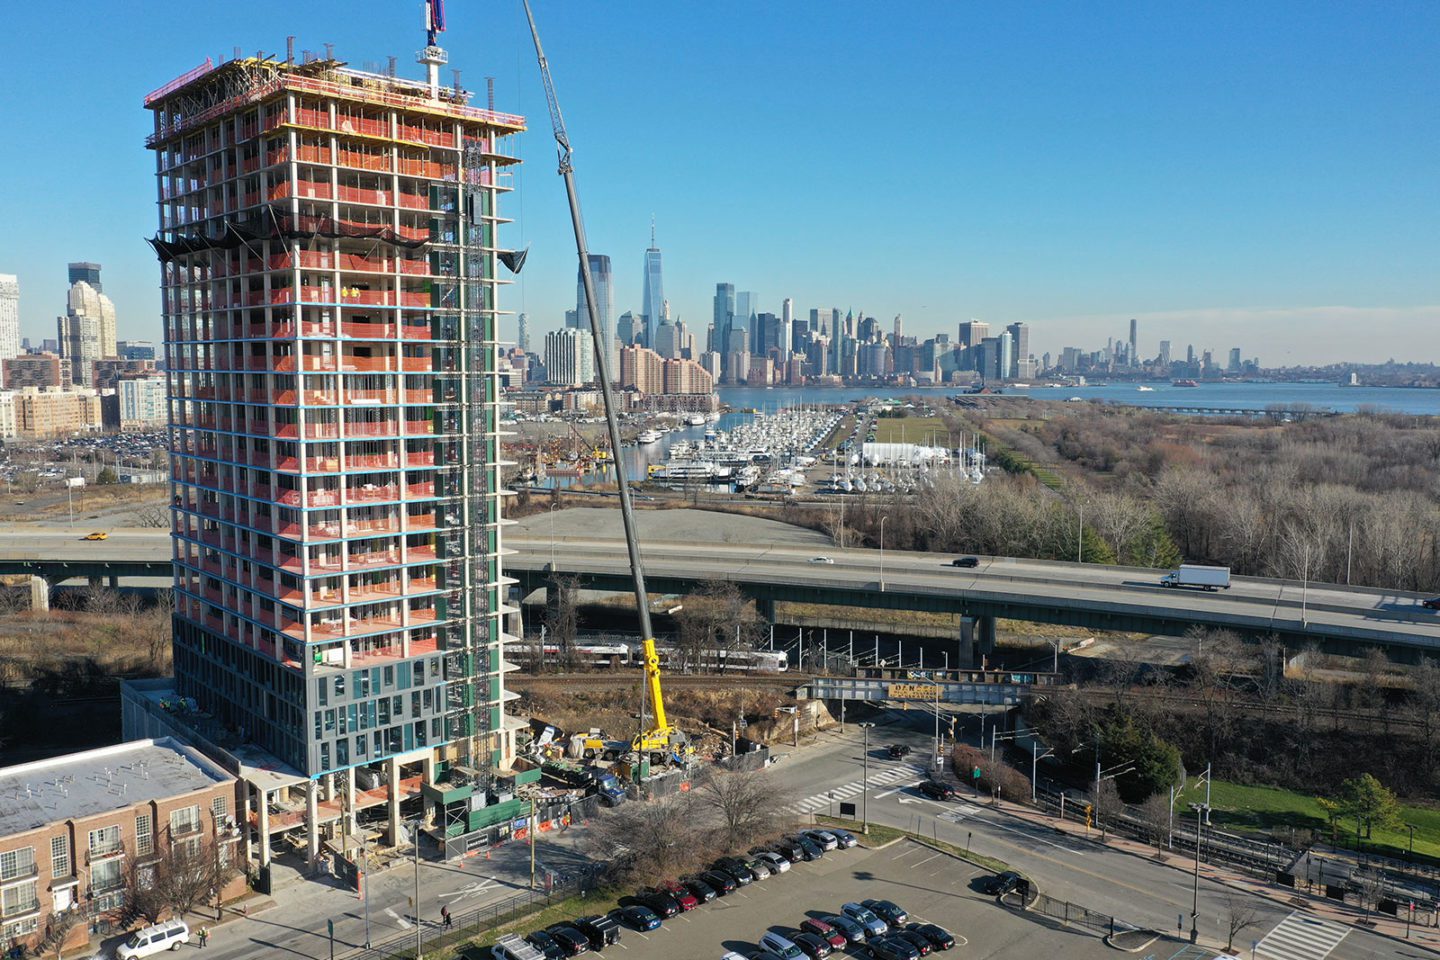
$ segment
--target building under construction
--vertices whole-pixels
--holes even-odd
[[[504,717],[504,607],[496,328],[501,280],[496,264],[515,262],[500,246],[499,201],[509,190],[512,138],[524,129],[523,118],[473,106],[459,85],[441,85],[437,17],[432,10],[422,81],[351,68],[331,54],[241,57],[197,67],[150,93],[160,228],[151,242],[161,263],[173,479],[174,681],[126,685],[126,736],[177,733],[223,761],[247,786],[247,840],[258,867],[289,847],[315,863],[330,845],[344,858],[360,836],[396,843],[414,822],[454,846],[514,817],[518,808],[500,771],[511,753],[512,724]]]

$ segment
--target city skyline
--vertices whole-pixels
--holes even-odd
[[[933,5],[875,25],[842,2],[798,17],[758,5],[678,11],[641,4],[598,19],[556,18],[547,40],[572,127],[592,246],[615,258],[615,313],[643,313],[642,264],[651,214],[662,226],[671,314],[702,330],[720,277],[764,293],[763,307],[839,305],[904,320],[906,331],[922,338],[974,315],[1001,327],[1022,320],[1037,330],[1036,352],[1102,341],[1134,316],[1158,339],[1182,340],[1199,324],[1212,344],[1242,342],[1274,364],[1383,360],[1405,348],[1424,351],[1440,312],[1437,172],[1435,100],[1419,38],[1435,34],[1435,7],[1393,4],[1380,11],[1237,6],[1135,16],[1132,9],[974,12]],[[44,11],[24,7],[0,48],[19,73],[54,72],[58,95],[91,102],[89,146],[37,167],[16,150],[0,155],[0,171],[37,187],[10,198],[14,231],[0,245],[0,272],[20,276],[22,336],[45,337],[65,299],[64,262],[91,258],[107,265],[107,287],[127,337],[158,339],[159,305],[147,279],[153,255],[139,242],[151,220],[145,159],[130,148],[148,132],[138,103],[161,71],[182,72],[198,52],[283,51],[285,36],[255,26],[283,22],[284,5],[261,2],[243,10],[195,8],[158,36],[140,19],[106,25],[80,8],[65,55],[89,64],[122,47],[134,55],[112,65],[105,85],[21,39],[38,31]],[[538,332],[559,325],[575,270],[562,189],[544,163],[520,175],[515,245],[533,248],[512,302]],[[454,16],[446,44],[469,64],[464,82],[484,99],[484,74],[496,76],[497,106],[532,118],[520,151],[549,150],[544,103],[518,9],[498,8],[489,21]],[[302,49],[328,41],[358,68],[393,51],[405,76],[418,70],[377,24],[358,19],[293,24]],[[676,54],[695,66],[656,85],[649,70],[601,68],[591,52],[601,39],[617,63],[646,63],[644,23],[673,19]],[[885,117],[883,155],[901,168],[870,196],[850,190],[856,158],[870,148],[848,125],[853,115]],[[606,125],[616,103],[664,125],[680,151],[636,152]],[[746,151],[699,151],[710,125],[748,101],[768,106],[745,114]],[[34,140],[63,139],[65,120],[12,97],[12,121]],[[750,42],[723,54],[701,40],[746,17]],[[867,55],[863,72],[826,52],[858,41]],[[411,22],[403,10],[385,21],[392,34]],[[507,316],[500,335],[513,341],[517,319]],[[706,81],[723,62],[726,84]],[[1341,339],[1360,324],[1372,337]]]

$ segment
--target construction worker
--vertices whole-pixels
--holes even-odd
[[[202,926],[198,932],[199,947],[202,949],[206,948],[208,945],[209,934],[208,927]]]

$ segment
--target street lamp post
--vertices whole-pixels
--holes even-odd
[[[1083,563],[1083,526],[1084,504],[1081,502],[1078,509],[1079,515],[1079,519],[1077,531],[1077,563]]]
[[[1204,816],[1210,811],[1207,804],[1189,804],[1195,812],[1197,818],[1195,852],[1195,860],[1193,886],[1190,940],[1192,944],[1198,942],[1198,887],[1201,850],[1201,839],[1204,822]]]
[[[863,722],[859,724],[862,730],[863,741],[862,754],[863,771],[862,776],[862,834],[868,835],[868,794],[869,790],[868,775],[868,730],[875,726],[875,722]]]
[[[880,592],[884,592],[885,588],[884,569],[884,529],[885,523],[888,517],[882,516],[880,523],[880,542],[879,565],[879,586]]]
[[[1032,805],[1038,802],[1037,786],[1038,772],[1038,759],[1053,755],[1053,749],[1047,748],[1046,753],[1042,755],[1038,753],[1038,740],[1032,739]]]
[[[553,579],[556,569],[556,541],[554,521],[554,517],[555,509],[560,505],[557,503],[552,503],[549,510],[550,520],[551,548],[551,574]]]

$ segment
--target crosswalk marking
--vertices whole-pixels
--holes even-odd
[[[792,814],[805,815],[829,806],[834,801],[848,800],[865,792],[867,781],[856,779],[789,804],[784,809]],[[914,764],[900,764],[868,776],[868,784],[871,789],[892,785],[901,780],[925,774],[925,769]]]
[[[1296,911],[1290,914],[1259,941],[1253,952],[1258,960],[1324,960],[1352,930],[1349,926],[1319,918]]]

